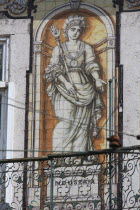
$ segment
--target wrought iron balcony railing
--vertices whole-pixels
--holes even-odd
[[[6,160],[0,161],[0,209],[12,209],[19,210],[23,209],[36,210],[60,210],[64,209],[69,210],[75,209],[88,210],[94,209],[97,210],[107,210],[136,209],[140,209],[140,155],[139,151],[140,147],[134,147],[132,148],[114,150],[104,150],[96,152],[80,153],[65,155],[51,155],[46,158],[23,159],[13,160]]]

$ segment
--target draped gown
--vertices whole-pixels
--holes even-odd
[[[61,48],[57,46],[53,49],[52,55],[49,64],[45,70],[46,79],[50,81],[50,84],[47,90],[49,96],[56,116],[58,120],[53,132],[53,139],[52,139],[54,151],[65,151],[69,152],[76,151],[86,151],[93,150],[93,147],[90,134],[91,122],[94,124],[94,127],[97,126],[97,120],[101,117],[101,113],[100,109],[102,106],[102,102],[98,93],[95,88],[95,82],[92,74],[94,71],[99,72],[100,70],[98,63],[96,62],[95,55],[93,48],[88,44],[82,41],[78,41],[77,51],[70,51],[68,47],[68,42],[61,43]],[[77,92],[77,97],[75,97],[68,92],[64,84],[58,80],[59,75],[63,75],[68,81],[68,78],[64,63],[64,58],[68,69],[68,70],[75,88]],[[96,114],[94,114],[98,112],[98,118]]]

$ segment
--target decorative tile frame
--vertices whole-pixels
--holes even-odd
[[[86,3],[81,2],[80,7],[80,9],[84,9],[94,13],[95,14],[101,19],[104,24],[106,28],[107,34],[107,55],[108,59],[107,66],[107,81],[112,80],[114,79],[111,78],[115,78],[115,33],[113,24],[110,18],[106,12],[100,8],[94,5]],[[33,75],[37,78],[34,78],[34,81],[37,81],[37,86],[34,83],[33,92],[33,98],[37,98],[37,101],[41,100],[40,99],[39,91],[40,85],[39,83],[40,79],[40,71],[41,53],[41,49],[40,51],[42,33],[44,29],[44,28],[51,18],[56,15],[62,12],[69,10],[71,10],[71,5],[72,4],[68,3],[55,8],[46,15],[40,22],[35,32],[34,37],[34,60]],[[32,149],[36,149],[39,148],[39,131],[38,133],[39,128],[39,124],[35,123],[34,131],[32,132],[35,132],[34,137],[35,135],[34,144],[34,148],[32,145]],[[115,83],[114,80],[113,82],[113,93],[112,104],[114,108]],[[39,113],[34,112],[34,119],[35,121],[39,121],[40,117]],[[107,118],[109,118],[109,100],[107,100]],[[109,98],[109,87],[107,87],[107,98]],[[39,111],[40,107],[39,104],[37,102],[37,108]],[[36,110],[36,104],[34,103],[35,104],[34,111]],[[38,152],[36,152],[35,156],[38,156]],[[108,127],[108,120],[107,123],[106,127]],[[36,93],[36,88],[37,88],[37,92],[39,93]],[[114,130],[114,126],[113,124],[113,128]],[[107,131],[107,135],[109,135],[108,133]]]
[[[136,7],[140,6],[140,0],[126,0],[127,4],[128,4],[128,8]]]
[[[23,1],[19,0],[13,0],[15,1],[11,0],[2,0],[1,2],[0,0],[0,5],[3,5],[4,3],[4,10],[9,10],[12,14],[17,15],[19,15],[24,12],[27,8],[28,4],[28,0],[21,0]]]

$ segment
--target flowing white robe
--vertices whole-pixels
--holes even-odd
[[[68,50],[66,41],[62,45],[63,51],[65,55],[64,57],[70,74],[74,85],[77,91],[78,100],[73,96],[69,94],[63,83],[56,78],[60,75],[62,75],[68,80],[67,74],[64,66],[61,49],[57,45],[53,50],[49,65],[46,69],[46,77],[51,83],[47,90],[49,96],[57,118],[58,122],[53,132],[53,151],[65,151],[69,152],[76,151],[86,151],[93,150],[92,142],[90,138],[91,121],[96,127],[97,121],[101,116],[101,112],[99,111],[97,120],[97,111],[102,105],[99,95],[95,88],[95,82],[91,75],[95,71],[99,71],[100,69],[95,59],[95,54],[91,46],[85,42],[79,41],[79,54],[78,59],[76,52],[75,55],[77,63],[76,67],[72,66],[70,53]],[[72,57],[74,60],[74,52]]]

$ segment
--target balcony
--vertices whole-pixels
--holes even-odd
[[[136,145],[135,147],[112,150],[104,150],[84,153],[80,153],[59,155],[50,155],[46,158],[21,159],[7,160],[0,160],[0,209],[12,209],[19,210],[23,209],[32,210],[72,210],[74,209],[89,210],[93,209],[98,210],[107,210],[136,209],[140,209],[140,147]]]

